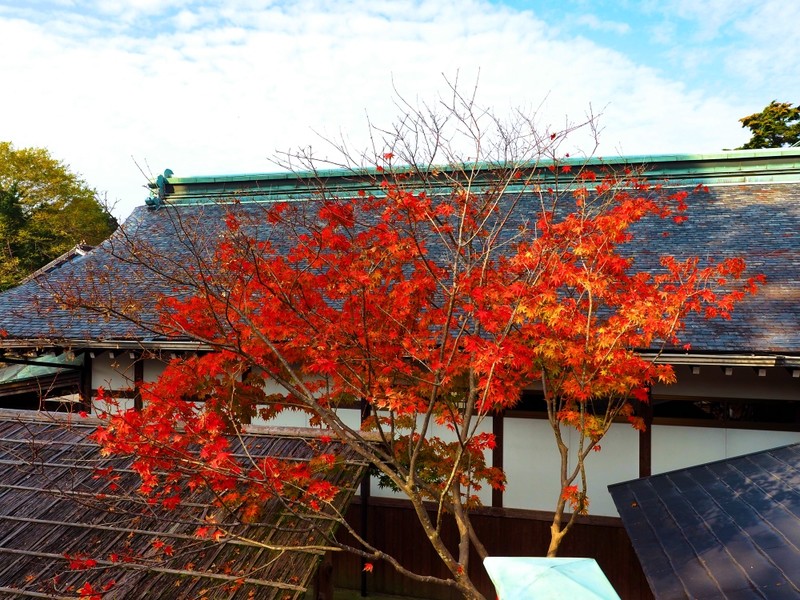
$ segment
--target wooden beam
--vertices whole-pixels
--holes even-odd
[[[503,455],[504,429],[504,419],[505,417],[504,412],[498,412],[493,413],[492,426],[496,444],[492,452],[492,466],[496,468],[503,469],[504,460]],[[492,489],[492,507],[499,508],[503,506],[503,490]]]
[[[371,489],[371,477],[368,472],[363,476],[360,487],[360,519],[359,534],[367,543],[371,543],[369,520]],[[368,583],[366,566],[367,562],[366,558],[362,557],[360,561],[361,570],[360,575],[360,593],[361,597],[368,597]],[[371,416],[371,404],[364,398],[360,398],[361,428],[363,431],[365,421]]]
[[[644,421],[645,429],[639,432],[639,477],[646,477],[652,475],[652,427],[653,419],[652,390],[648,388],[648,402],[639,402],[638,410]]]
[[[331,552],[327,552],[324,556],[318,568],[314,583],[314,600],[334,600],[333,569],[333,557]]]
[[[79,410],[83,410],[92,415],[92,397],[93,392],[92,381],[92,366],[93,360],[90,351],[84,352],[84,359],[80,376],[79,390],[81,406]]]
[[[131,357],[134,361],[134,384],[135,388],[134,407],[138,410],[142,410],[143,406],[141,395],[141,385],[144,381],[144,360],[142,354],[140,353],[135,354],[131,351]]]

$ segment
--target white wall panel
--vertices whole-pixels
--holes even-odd
[[[769,449],[781,446],[800,442],[800,432],[791,432],[748,430],[728,429],[727,434],[726,456],[730,457]]]
[[[166,363],[164,361],[156,359],[145,359],[143,365],[143,381],[148,382],[152,382],[157,380],[163,372],[166,367]]]
[[[310,418],[308,414],[304,412],[292,410],[286,410],[272,419],[266,420],[260,417],[254,417],[251,424],[262,426],[291,427],[310,427]],[[351,409],[343,408],[337,410],[337,413],[344,423],[351,428],[358,429],[360,425],[360,409]]]
[[[559,472],[560,459],[549,424],[543,419],[506,418],[504,426],[504,464],[508,482],[503,501],[504,507],[537,510],[552,511],[561,493]],[[606,487],[610,484],[637,478],[638,474],[638,432],[625,424],[616,424],[600,443],[601,450],[590,454],[586,460],[588,492],[590,502],[589,511],[590,515],[618,516]],[[564,434],[573,457],[578,446],[579,436],[574,429],[564,428]]]
[[[615,423],[609,432],[600,443],[601,451],[591,454],[586,460],[586,467],[588,482],[588,490],[590,502],[589,515],[619,516],[607,488],[608,485],[638,478],[639,472],[639,432],[627,423]],[[573,434],[573,439],[577,439],[577,434]]]
[[[134,386],[134,362],[129,356],[127,352],[121,353],[116,353],[113,359],[108,352],[103,352],[95,357],[92,361],[92,388],[96,389],[102,387],[107,390],[117,390],[132,389]]]
[[[652,473],[656,474],[763,450],[800,441],[800,433],[773,431],[655,425],[652,432],[653,440]]]
[[[93,413],[105,412],[124,411],[134,407],[134,400],[130,398],[123,398],[118,394],[114,394],[114,391],[131,390],[135,387],[134,380],[134,360],[130,358],[128,352],[115,352],[113,359],[108,351],[98,354],[91,362],[92,373],[91,378],[91,387],[95,389],[102,388],[119,402],[117,406],[110,406],[104,402],[98,402],[93,396],[92,403],[92,409]]]
[[[456,440],[456,436],[454,432],[443,426],[433,423],[430,427],[428,437],[438,437],[445,442],[451,442]],[[377,480],[373,479],[371,490],[372,495],[377,497],[392,498],[403,498],[404,496],[386,488],[380,488],[377,483]],[[481,490],[473,490],[471,493],[478,496],[481,502],[485,506],[491,506],[492,492],[491,487],[484,485]],[[476,434],[485,433],[491,433],[492,429],[492,422],[491,415],[482,419],[477,425]],[[492,457],[491,452],[486,452],[485,457],[486,464],[491,466]]]
[[[505,507],[544,510],[552,510],[561,492],[559,478],[559,457],[553,434],[547,421],[542,419],[506,418],[504,424],[503,447],[504,467],[508,483],[502,500]]]
[[[725,429],[706,427],[664,426],[653,425],[652,430],[652,473],[656,474],[705,463],[726,458],[725,449]]]
[[[96,399],[96,397],[93,397],[92,402],[92,410],[93,414],[106,413],[112,414],[116,412],[124,412],[130,409],[134,408],[134,399],[130,398],[117,398],[117,405],[113,406],[110,405],[105,402],[101,402]]]
[[[551,430],[545,419],[506,418],[504,424],[504,462],[508,481],[503,501],[505,507],[551,511],[561,493],[558,473],[559,458]],[[656,425],[652,432],[652,470],[655,474],[800,441],[800,433]],[[760,377],[750,368],[735,368],[732,375],[727,376],[717,367],[702,367],[699,375],[692,375],[688,367],[680,366],[676,368],[679,380],[676,385],[655,389],[653,393],[664,398],[691,396],[695,397],[793,399],[800,397],[800,380],[793,378],[783,369],[767,369],[767,377]],[[590,505],[590,514],[612,516],[617,514],[606,485],[638,478],[638,432],[625,424],[617,424],[601,443],[602,451],[589,455],[587,462]],[[113,360],[106,351],[92,360],[92,388],[103,387],[110,391],[134,388],[134,362],[126,352],[115,353]],[[252,424],[294,427],[309,427],[309,417],[303,412],[287,411],[269,421],[256,417]],[[144,381],[154,381],[166,366],[161,360],[149,359],[143,365]],[[358,429],[361,412],[357,409],[340,409],[339,414],[350,427]],[[431,433],[447,441],[454,440],[454,433],[434,424]],[[565,428],[564,433],[573,454],[579,440],[575,430]],[[373,480],[372,495],[380,497],[397,497],[393,491],[379,488]],[[477,493],[486,506],[491,504],[491,489],[487,487]],[[492,418],[486,418],[479,427],[478,432],[491,432]],[[120,408],[133,407],[133,399],[120,399]],[[276,383],[269,383],[266,392],[271,393],[282,391]],[[487,455],[487,463],[491,465],[491,455]]]

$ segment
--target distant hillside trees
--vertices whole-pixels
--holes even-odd
[[[776,148],[796,145],[800,140],[800,105],[794,106],[786,102],[771,101],[762,111],[740,119],[742,126],[751,129],[752,139],[738,149]]]
[[[15,148],[11,142],[0,142],[0,290],[12,287],[23,278],[81,242],[92,245],[100,243],[117,228],[117,221],[98,198],[97,193],[63,163],[53,157],[43,148]]]

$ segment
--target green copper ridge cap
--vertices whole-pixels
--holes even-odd
[[[639,155],[610,157],[577,157],[516,164],[519,169],[535,171],[537,184],[548,185],[555,182],[557,175],[550,172],[552,165],[586,168],[642,168],[648,181],[671,186],[680,186],[800,182],[800,147],[697,154]],[[150,184],[152,195],[147,202],[149,206],[200,204],[229,201],[248,202],[269,202],[306,199],[324,187],[332,192],[348,194],[363,189],[375,189],[375,184],[385,173],[376,167],[352,169],[336,169],[294,172],[288,171],[183,177],[175,177],[168,169],[169,177],[159,176],[159,180]],[[481,175],[488,181],[492,171],[510,167],[513,163],[469,163],[456,166],[441,166],[425,169],[426,173],[443,175],[440,186],[429,181],[425,187],[435,192],[439,186],[443,190],[450,186],[447,174],[469,172],[476,177],[476,185],[481,185]],[[387,172],[403,172],[409,168],[405,165],[398,165]]]

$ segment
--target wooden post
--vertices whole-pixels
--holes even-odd
[[[136,353],[133,358],[134,362],[134,390],[135,394],[134,399],[134,406],[136,410],[142,410],[143,406],[140,386],[144,380],[144,357],[141,353]]]
[[[492,453],[492,466],[496,468],[503,469],[503,444],[504,422],[504,411],[496,411],[493,415],[492,424],[493,432],[495,439],[496,445]],[[503,490],[492,489],[492,507],[497,507],[499,508],[503,506]]]
[[[360,529],[359,534],[365,541],[370,542],[369,531],[369,501],[371,493],[371,477],[367,472],[362,479],[360,487]],[[366,559],[361,558],[361,576],[360,587],[361,597],[368,597],[367,582]],[[367,402],[365,398],[361,398],[361,416],[362,430],[364,421],[371,415],[371,405]]]
[[[77,410],[83,410],[91,414],[92,410],[92,359],[88,349],[83,352],[83,367],[80,374],[80,392],[80,408]]]
[[[645,427],[644,431],[639,431],[639,477],[646,477],[652,475],[652,427],[653,419],[652,390],[648,387],[648,402],[638,402],[638,407],[640,414],[644,421]]]
[[[333,575],[333,561],[331,552],[326,552],[318,568],[314,584],[314,596],[315,600],[333,600],[334,596]]]

